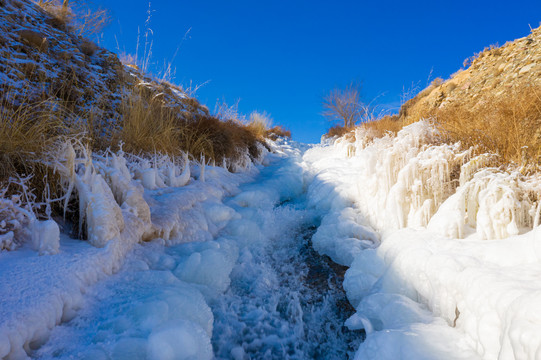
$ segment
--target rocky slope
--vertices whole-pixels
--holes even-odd
[[[188,96],[182,89],[165,81],[155,80],[133,67],[124,66],[115,54],[76,34],[67,22],[46,11],[30,0],[2,0],[0,4],[0,77],[2,106],[15,108],[21,105],[45,102],[54,102],[67,107],[77,115],[86,117],[90,111],[97,120],[110,122],[119,120],[119,106],[123,95],[132,91],[137,87],[150,94],[153,99],[158,99],[164,104],[186,114],[208,116],[208,109],[193,98]]]
[[[433,84],[403,106],[399,116],[409,122],[417,121],[419,117],[434,110],[459,103],[472,109],[479,107],[512,91],[516,91],[526,87],[541,86],[541,27],[534,30],[527,36],[508,43],[501,47],[492,46],[466,60],[464,64],[470,66],[465,69],[461,69],[445,82]]]

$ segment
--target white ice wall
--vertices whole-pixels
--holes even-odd
[[[538,359],[541,349],[541,327],[539,295],[541,291],[540,233],[539,227],[541,180],[538,176],[524,176],[517,172],[488,168],[493,155],[472,156],[472,150],[438,142],[438,133],[429,122],[420,122],[404,128],[397,135],[374,139],[368,131],[357,130],[355,143],[340,140],[329,146],[316,147],[305,154],[304,159],[311,175],[308,196],[313,206],[330,209],[314,237],[314,245],[317,250],[350,267],[346,274],[344,285],[349,299],[358,311],[346,324],[353,329],[364,328],[368,333],[366,341],[358,349],[357,358],[406,359]]]

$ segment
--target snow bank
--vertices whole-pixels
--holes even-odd
[[[309,150],[304,157],[312,180],[307,194],[313,206],[330,209],[314,238],[314,248],[349,267],[343,284],[349,299],[358,312],[346,324],[353,329],[365,329],[368,337],[358,350],[356,358],[374,358],[385,359],[408,358],[422,359],[475,358],[492,359],[514,358],[535,359],[541,351],[541,339],[532,334],[541,332],[541,322],[538,318],[541,269],[538,256],[541,236],[539,225],[541,184],[538,178],[489,168],[478,170],[490,163],[490,154],[472,158],[470,150],[462,151],[458,145],[438,144],[436,130],[427,122],[420,122],[405,128],[394,137],[389,135],[375,140],[362,130],[357,130],[355,143],[339,142]],[[380,242],[372,228],[380,234]]]
[[[164,244],[172,245],[198,241],[208,241],[210,248],[193,252],[188,257],[171,260],[168,256],[155,260],[161,270],[151,271],[153,277],[149,282],[159,283],[160,272],[167,270],[169,274],[164,283],[178,282],[171,291],[177,294],[157,301],[177,301],[164,320],[150,327],[145,342],[138,338],[123,338],[113,342],[116,347],[108,348],[105,354],[100,349],[87,347],[79,352],[74,349],[76,357],[98,358],[127,351],[133,353],[144,345],[148,358],[165,359],[182,354],[187,358],[208,359],[212,357],[210,338],[212,331],[212,315],[202,294],[211,297],[224,291],[228,285],[228,276],[236,259],[236,251],[227,240],[211,241],[231,220],[238,216],[235,211],[221,202],[223,197],[238,192],[238,185],[253,178],[258,170],[247,165],[243,173],[233,174],[222,168],[207,165],[205,182],[191,178],[193,167],[201,177],[202,167],[191,164],[185,156],[182,162],[157,156],[153,159],[142,159],[118,153],[91,154],[81,143],[69,142],[56,149],[52,160],[56,170],[63,177],[66,192],[65,203],[74,196],[78,198],[80,213],[79,233],[87,233],[88,241],[73,240],[64,235],[53,220],[39,221],[15,201],[2,199],[0,211],[10,212],[12,221],[0,224],[0,245],[6,249],[13,249],[18,232],[30,238],[29,245],[13,252],[0,252],[0,332],[0,358],[18,359],[36,355],[58,324],[71,320],[88,301],[84,295],[98,282],[119,271],[128,255],[144,240],[158,239]],[[36,257],[32,248],[43,254],[57,254],[52,256]],[[152,304],[140,311],[154,312]],[[141,326],[140,320],[134,320],[133,326]],[[140,273],[142,283],[147,273]],[[195,308],[190,307],[192,302],[200,304]],[[202,321],[198,316],[206,316]]]
[[[261,175],[257,169],[239,174],[232,174],[221,168],[207,166],[206,182],[191,180],[189,185],[181,188],[168,187],[144,190],[143,197],[150,210],[151,220],[149,235],[153,240],[147,243],[133,244],[133,250],[126,254],[128,258],[122,270],[91,287],[85,285],[84,306],[78,305],[79,310],[76,320],[58,326],[33,349],[28,350],[34,357],[49,359],[60,353],[63,357],[83,358],[210,359],[214,356],[210,340],[213,333],[213,315],[208,304],[217,301],[229,287],[232,273],[241,253],[246,261],[247,245],[255,252],[264,238],[262,225],[250,220],[249,216],[260,216],[260,209],[272,210],[276,202],[302,193],[302,168],[293,165],[293,170],[283,170],[279,176],[271,176],[282,164],[277,162],[271,170],[263,169]],[[251,191],[254,205],[246,207],[238,185],[254,179],[257,174],[265,179],[262,184],[242,186]],[[105,179],[112,179],[118,185],[122,170],[107,165],[99,167]],[[269,162],[289,161],[282,155],[269,155]],[[126,199],[125,192],[118,192],[115,184],[112,191],[116,199]],[[90,248],[96,252],[106,252],[114,241],[102,248]],[[269,198],[268,190],[272,188],[281,195]],[[109,156],[111,163],[122,159]],[[234,196],[224,203],[225,195]],[[296,183],[284,187],[291,180]]]

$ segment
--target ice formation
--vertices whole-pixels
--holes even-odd
[[[323,315],[302,313],[301,290],[275,295],[275,289],[287,289],[269,263],[290,273],[301,271],[288,262],[295,249],[280,236],[292,231],[294,224],[307,223],[315,232],[311,239],[315,250],[348,267],[343,286],[356,312],[345,324],[352,330],[364,329],[368,337],[358,347],[355,358],[402,359],[536,359],[541,349],[541,297],[540,178],[490,167],[493,155],[472,156],[473,150],[438,142],[438,131],[427,121],[407,126],[395,136],[376,137],[363,130],[357,130],[355,143],[340,140],[305,149],[272,143],[262,162],[268,167],[255,167],[243,161],[221,167],[158,156],[147,160],[120,153],[91,154],[79,144],[65,144],[56,160],[56,169],[65,178],[66,199],[77,195],[83,218],[79,226],[87,230],[88,242],[69,239],[52,220],[39,221],[19,206],[16,199],[1,199],[0,208],[19,222],[0,223],[0,248],[14,248],[18,232],[30,236],[30,246],[0,253],[0,357],[12,359],[31,357],[114,358],[186,359],[243,358],[256,354],[306,356],[309,346],[298,343],[299,339],[319,339],[306,321]],[[308,207],[300,211],[288,202]],[[231,174],[226,168],[240,170]]]
[[[541,331],[541,322],[536,316],[540,311],[538,294],[541,290],[539,256],[540,178],[489,167],[493,156],[488,154],[472,157],[470,148],[463,150],[457,145],[438,144],[436,130],[427,122],[419,122],[403,129],[397,135],[374,139],[366,130],[357,130],[355,144],[340,140],[329,146],[315,147],[303,156],[313,178],[307,191],[313,206],[330,208],[314,238],[314,246],[321,252],[350,267],[346,274],[344,287],[357,312],[346,324],[354,329],[365,329],[368,337],[359,347],[356,358],[396,359],[401,358],[428,359],[472,358],[495,359],[513,358],[536,359],[541,349],[541,341],[532,334]],[[380,234],[381,244],[364,230],[349,232],[353,223],[366,229],[374,228]],[[343,246],[354,233],[357,240],[348,246]],[[327,224],[334,224],[334,229],[327,230]]]
[[[47,348],[46,342],[57,325],[74,318],[86,301],[84,294],[93,289],[104,279],[115,275],[143,240],[152,240],[163,245],[208,240],[207,244],[218,245],[194,253],[186,259],[171,263],[169,256],[147,262],[156,264],[148,276],[156,276],[149,281],[153,286],[160,281],[173,288],[162,299],[141,309],[149,312],[146,322],[136,324],[149,329],[145,342],[136,337],[118,339],[106,354],[94,345],[81,352],[75,349],[76,357],[98,358],[105,356],[133,358],[130,354],[154,359],[185,358],[209,359],[213,356],[210,341],[212,330],[212,315],[201,293],[208,295],[222,293],[228,285],[228,275],[236,258],[236,250],[226,240],[213,242],[213,238],[235,215],[234,211],[221,203],[222,197],[235,191],[240,183],[251,179],[251,169],[239,174],[232,174],[224,169],[207,166],[207,182],[191,181],[190,163],[185,155],[181,168],[178,163],[166,157],[157,156],[153,159],[143,159],[120,153],[91,154],[81,143],[67,142],[52,151],[50,162],[63,179],[66,192],[64,204],[77,195],[80,211],[79,233],[85,232],[89,242],[74,241],[62,233],[54,220],[41,221],[20,205],[16,199],[2,199],[0,207],[10,222],[1,222],[0,241],[2,249],[14,249],[18,232],[29,238],[29,247],[13,252],[0,252],[1,285],[0,302],[0,358],[18,359],[38,355],[37,350]],[[149,320],[164,302],[169,302],[171,308],[163,319]],[[178,268],[179,277],[193,284],[178,279],[170,272],[168,278],[158,276],[172,265]],[[32,249],[42,254],[57,254],[52,256],[34,258]],[[137,261],[137,270],[148,271],[149,266]],[[207,264],[212,264],[214,270],[206,275]],[[137,275],[144,284],[144,272]],[[118,319],[117,327],[122,326],[124,320]]]

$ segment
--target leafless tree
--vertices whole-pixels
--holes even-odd
[[[359,84],[353,82],[345,88],[336,88],[331,91],[324,98],[322,103],[324,110],[322,114],[330,121],[342,121],[345,128],[350,128],[363,119],[367,112],[367,106],[361,101],[360,88]]]

